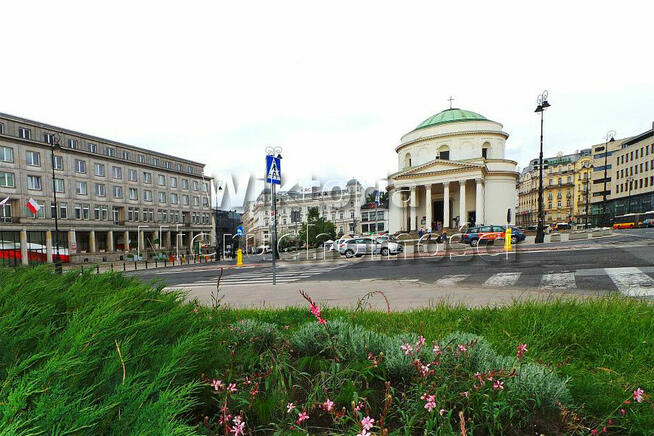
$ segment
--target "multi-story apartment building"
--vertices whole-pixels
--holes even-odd
[[[588,167],[590,160],[590,148],[566,155],[560,154],[555,157],[543,159],[543,199],[545,223],[568,222],[579,219],[579,207],[583,204],[578,198],[588,185],[583,183],[583,172],[588,177]],[[539,159],[533,159],[530,163],[522,172],[519,183],[518,192],[518,209],[516,219],[517,225],[537,225],[538,219]]]
[[[593,166],[591,190],[591,224],[596,226],[609,224],[611,217],[609,213],[604,214],[605,206],[611,196],[614,166],[612,156],[622,148],[622,144],[630,138],[624,138],[622,139],[617,139],[591,146],[593,161]]]
[[[277,193],[277,221],[278,237],[288,234],[296,234],[302,226],[302,222],[306,222],[309,208],[317,208],[321,217],[335,225],[337,235],[352,234],[386,231],[388,227],[388,209],[384,204],[375,208],[366,205],[366,193],[361,184],[354,180],[350,180],[344,188],[336,188],[329,190],[318,187],[303,191],[284,191]],[[244,211],[243,220],[249,247],[259,247],[270,243],[272,232],[271,197],[270,190],[265,189],[255,201],[249,202]]]
[[[574,167],[575,174],[574,177],[575,182],[573,198],[574,202],[573,221],[579,224],[583,224],[587,227],[590,223],[590,201],[592,193],[591,190],[591,182],[593,171],[593,167],[594,161],[589,152],[588,154],[581,157],[575,162]]]
[[[4,206],[0,206],[0,239],[5,243],[20,241],[22,262],[27,262],[28,251],[35,247],[45,247],[48,262],[52,260],[52,247],[62,247],[63,258],[75,262],[111,260],[121,259],[129,251],[186,249],[199,233],[211,234],[213,227],[209,180],[204,177],[204,164],[6,114],[0,114],[0,200],[8,198]],[[41,207],[35,215],[27,206],[30,198]],[[55,213],[58,218],[59,234],[55,236]],[[57,207],[53,200],[56,193]]]
[[[611,187],[611,191],[607,199],[607,210],[611,217],[628,213],[638,213],[654,210],[654,122],[651,129],[622,142],[620,149],[614,152],[610,159],[613,171],[612,175],[615,181]]]

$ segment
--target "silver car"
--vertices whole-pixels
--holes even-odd
[[[346,256],[347,258],[358,257],[369,254],[381,254],[382,256],[386,256],[390,254],[398,254],[403,250],[402,246],[394,241],[385,238],[363,237],[347,239],[338,246],[338,250],[340,254]]]

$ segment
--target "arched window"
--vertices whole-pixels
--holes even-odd
[[[490,144],[489,142],[485,142],[482,146],[482,156],[484,159],[488,159],[488,156],[490,148]]]
[[[450,158],[450,151],[448,145],[444,145],[440,147],[439,146],[437,158],[443,160],[449,160]]]
[[[411,155],[410,153],[406,153],[405,158],[405,163],[404,161],[405,168],[411,167]]]

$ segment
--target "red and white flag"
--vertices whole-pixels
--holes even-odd
[[[0,206],[4,206],[8,201],[11,198],[9,197],[5,198],[4,200],[0,201]]]
[[[30,198],[27,203],[27,208],[35,215],[37,214],[41,207],[36,201],[31,198]]]

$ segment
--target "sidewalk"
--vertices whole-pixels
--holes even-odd
[[[439,285],[423,283],[416,280],[389,280],[379,281],[362,279],[346,281],[321,281],[299,282],[257,287],[232,287],[222,291],[223,303],[231,307],[255,309],[260,308],[283,308],[289,306],[306,306],[306,302],[299,294],[299,290],[305,291],[315,300],[324,306],[356,309],[358,300],[370,291],[382,291],[388,299],[391,311],[402,311],[426,308],[444,303],[456,305],[461,304],[467,307],[500,306],[508,305],[515,301],[536,300],[543,301],[554,298],[592,298],[595,294],[589,294],[542,291],[532,289],[467,287],[445,288]],[[212,302],[211,296],[215,291],[215,285],[190,288],[188,296],[189,300],[197,299],[201,304],[210,306]],[[366,309],[386,311],[387,307],[382,295],[376,294],[367,300]],[[176,289],[173,285],[170,289]]]

